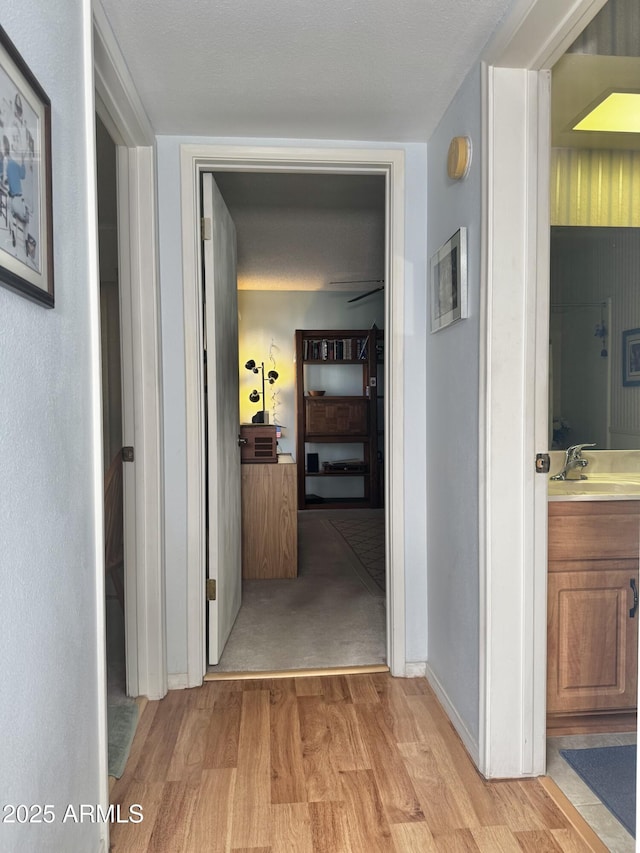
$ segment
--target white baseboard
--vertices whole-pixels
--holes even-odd
[[[187,689],[190,686],[189,683],[188,673],[169,673],[167,677],[167,685],[169,690]]]
[[[425,676],[459,736],[476,767],[479,768],[479,745],[477,741],[471,733],[455,708],[437,677],[430,668],[428,664],[425,664]]]
[[[427,666],[426,662],[406,662],[405,667],[405,678],[413,678],[426,677]]]

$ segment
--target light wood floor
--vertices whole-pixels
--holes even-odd
[[[578,816],[566,801],[566,814],[557,806],[540,780],[486,782],[476,771],[452,727],[424,679],[394,679],[386,673],[313,677],[209,682],[194,690],[172,692],[160,702],[149,702],[143,714],[125,773],[112,789],[112,802],[119,805],[122,819],[133,803],[142,805],[144,821],[112,825],[112,850],[128,853],[166,851],[170,853],[249,853],[376,853],[380,851],[448,851],[484,851],[490,853],[605,850]]]

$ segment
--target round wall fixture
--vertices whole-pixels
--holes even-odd
[[[466,177],[470,169],[472,152],[471,139],[465,136],[457,136],[452,139],[448,150],[447,171],[449,177],[454,180],[459,180]]]

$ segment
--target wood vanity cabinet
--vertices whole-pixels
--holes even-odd
[[[637,633],[638,617],[634,603],[634,585],[637,590],[640,543],[640,501],[558,501],[549,503],[547,706],[549,728],[579,731],[615,729],[629,725],[637,704]]]

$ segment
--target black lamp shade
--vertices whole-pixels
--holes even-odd
[[[257,390],[253,390],[249,396],[250,401],[256,403],[254,402],[258,402],[260,398],[260,394]]]

